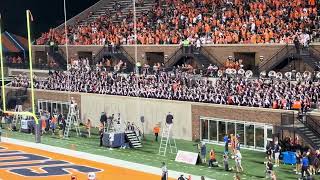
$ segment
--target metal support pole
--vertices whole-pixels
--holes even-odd
[[[41,143],[41,125],[42,123],[39,123],[41,122],[43,121],[39,121],[40,122],[38,123],[35,123],[34,128],[35,126],[35,142],[37,143]]]

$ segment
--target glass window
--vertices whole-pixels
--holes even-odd
[[[58,105],[57,108],[58,114],[62,112],[62,104],[60,103],[58,104],[56,105]]]
[[[50,102],[46,103],[48,104],[48,109],[46,110],[50,113],[52,113],[52,103]]]
[[[64,118],[67,118],[68,112],[69,108],[68,110],[68,105],[66,104],[62,104],[62,113]]]
[[[273,129],[269,128],[267,130],[267,138],[270,139],[268,138],[272,139],[272,135],[273,137],[272,133],[273,135],[272,130]]]
[[[244,144],[244,124],[240,123],[236,123],[236,132],[240,137],[238,139],[240,143],[240,144]]]
[[[201,129],[202,127],[201,131],[202,135],[202,139],[208,139],[208,120],[201,120]]]
[[[218,133],[219,133],[218,137],[218,141],[219,141],[223,142],[223,138],[226,134],[226,122],[219,121],[218,124]]]
[[[210,124],[209,125],[210,130],[209,132],[210,138],[209,136],[210,140],[217,141],[217,121],[209,121]]]
[[[57,103],[52,103],[52,115],[55,111],[56,113],[57,107]]]
[[[38,101],[38,111],[41,111],[42,109],[42,105],[41,101]]]
[[[42,104],[42,110],[46,111],[47,109],[47,103],[43,101]]]
[[[249,146],[254,146],[254,125],[248,125],[250,124],[246,125],[245,126],[245,132],[246,130],[245,134],[246,140],[246,145]]]
[[[228,135],[232,134],[235,135],[235,123],[229,122],[227,122],[227,127]]]
[[[264,127],[262,126],[255,126],[255,136],[256,144],[256,148],[262,148],[263,150],[264,146],[264,141],[265,143],[264,138]]]

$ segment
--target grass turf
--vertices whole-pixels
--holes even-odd
[[[43,135],[42,138],[41,143],[54,146],[100,155],[128,161],[147,165],[156,167],[160,167],[161,162],[166,162],[169,172],[173,170],[201,176],[202,175],[213,179],[222,180],[228,180],[233,179],[235,172],[224,172],[222,161],[223,160],[222,156],[224,147],[217,145],[208,145],[207,148],[208,152],[212,146],[215,150],[217,159],[221,167],[217,167],[210,169],[208,168],[207,164],[193,165],[184,164],[184,163],[175,162],[175,154],[167,153],[166,157],[157,155],[159,146],[159,142],[155,142],[152,135],[146,135],[143,141],[143,148],[139,149],[116,149],[110,150],[104,147],[99,147],[99,137],[94,133],[91,138],[76,137],[72,131],[70,139],[61,139],[56,135],[52,136],[51,134]],[[241,150],[243,158],[242,161],[244,172],[240,174],[241,179],[265,179],[265,166],[263,162],[265,161],[265,153],[247,150]],[[299,176],[292,171],[295,166],[289,165],[282,165],[279,167],[274,168],[278,179],[282,180],[293,179],[297,179]],[[13,138],[33,142],[34,140],[34,135],[4,130],[3,135],[5,137]],[[178,149],[186,151],[197,152],[195,142],[182,140],[176,140]],[[229,162],[229,167],[233,167],[235,163],[230,157]],[[318,175],[315,179],[320,179]]]

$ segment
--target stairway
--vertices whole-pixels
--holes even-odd
[[[194,57],[200,66],[203,65],[205,66],[203,67],[207,67],[211,64],[214,64],[207,58],[209,57],[207,57],[198,51],[195,51],[193,54]]]
[[[318,62],[319,64],[320,58],[315,55],[309,48],[305,49],[302,49],[300,53],[300,56],[303,61],[315,70],[319,67],[317,67]]]
[[[320,122],[311,118],[309,115],[304,115],[306,114],[302,115],[298,118],[298,121],[295,126],[297,131],[312,147],[317,149],[320,148]]]
[[[129,141],[130,146],[133,148],[141,148],[142,146],[142,144],[140,140],[134,131],[126,131],[125,133]]]
[[[119,48],[113,51],[112,51],[111,47],[104,46],[96,56],[95,61],[95,63],[99,62],[105,57],[110,57],[114,60],[122,60],[125,64],[126,62],[127,67],[127,71],[130,72],[134,71],[135,64],[135,60],[126,52],[124,48],[120,46]]]
[[[59,68],[66,70],[67,66],[67,61],[64,55],[63,49],[62,51],[58,46],[56,47],[47,47],[47,45],[45,50],[52,59],[58,64],[59,64]]]
[[[302,127],[298,127],[297,130],[301,134],[303,134],[305,140],[307,139],[309,142],[310,140],[309,144],[313,144],[312,146],[317,149],[320,148],[320,137],[309,128],[304,125]]]
[[[199,49],[194,48],[196,47],[189,45],[191,46],[183,46],[176,50],[170,58],[165,62],[165,66],[167,67],[171,67],[175,65],[182,57],[190,57],[194,58],[197,63],[201,66],[204,65],[204,67],[208,67],[210,64],[214,64],[220,67],[223,65],[216,59],[218,58],[215,57],[204,48],[202,47]]]

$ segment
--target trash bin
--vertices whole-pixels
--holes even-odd
[[[286,164],[292,164],[290,165],[296,164],[296,159],[295,152],[287,151],[286,152],[282,152],[283,159],[283,163]]]

